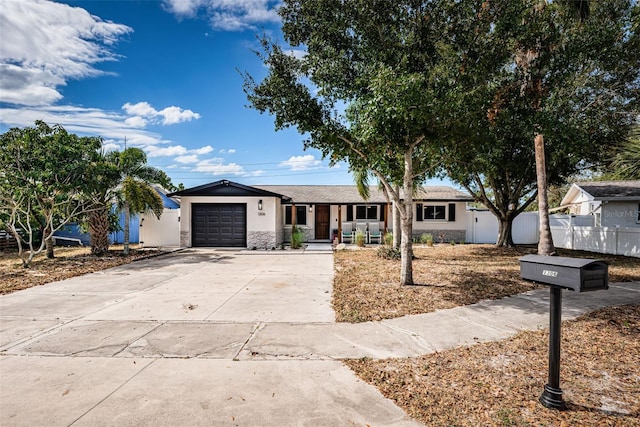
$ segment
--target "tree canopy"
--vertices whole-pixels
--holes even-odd
[[[298,55],[277,43],[262,37],[263,51],[258,53],[268,69],[268,75],[258,85],[250,75],[245,75],[245,89],[252,107],[274,115],[276,129],[293,126],[306,136],[305,147],[317,148],[334,162],[347,160],[352,170],[369,170],[382,184],[400,212],[402,227],[401,253],[402,259],[401,284],[412,284],[411,256],[414,187],[436,171],[434,157],[441,139],[453,129],[456,117],[448,114],[451,104],[460,100],[450,85],[458,71],[451,66],[450,47],[454,36],[471,31],[462,25],[464,15],[460,11],[471,13],[472,1],[458,6],[454,2],[382,1],[352,1],[321,0],[317,1],[285,1],[280,11],[283,22],[284,38],[289,45],[304,50],[304,54]],[[485,22],[486,31],[491,22]]]
[[[85,210],[81,197],[92,156],[101,147],[101,139],[93,137],[80,137],[69,133],[60,125],[49,126],[42,121],[35,121],[35,127],[13,128],[0,136],[0,211],[4,212],[5,225],[17,239],[23,266],[28,267],[34,256],[41,252],[54,233]],[[36,241],[39,233],[41,242]]]
[[[474,79],[460,79],[462,87],[467,86],[464,107],[459,114],[467,117],[468,131],[445,142],[442,152],[444,171],[490,209],[501,221],[499,244],[512,245],[511,220],[537,198],[537,188],[533,137],[537,132],[544,135],[547,177],[545,185],[561,185],[569,178],[587,168],[598,168],[626,134],[637,114],[640,79],[640,46],[637,22],[638,6],[626,0],[555,2],[535,0],[523,0],[506,2],[484,2],[483,6],[493,15],[496,30],[505,29],[493,42],[495,69]],[[466,51],[461,44],[459,52]]]

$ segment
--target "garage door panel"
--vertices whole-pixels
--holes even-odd
[[[199,246],[222,247],[246,247],[246,204],[192,204],[193,231],[193,246]]]

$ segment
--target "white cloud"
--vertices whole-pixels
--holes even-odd
[[[172,146],[160,148],[156,146],[149,146],[145,147],[149,157],[177,156],[185,155],[189,151],[185,147],[180,145],[175,145],[177,146]]]
[[[229,154],[233,154],[236,153],[236,149],[231,149],[227,150],[228,155]]]
[[[280,3],[280,0],[164,0],[165,9],[179,17],[195,17],[202,9],[210,21],[211,27],[218,30],[235,31],[239,31],[247,29],[256,29],[259,25],[267,23],[280,22],[276,10]]]
[[[126,111],[129,115],[136,116],[140,116],[153,117],[159,113],[147,102],[139,102],[135,104],[125,103],[121,108]]]
[[[322,160],[317,160],[314,155],[308,154],[310,155],[298,156],[292,156],[287,160],[280,163],[280,166],[289,167],[293,171],[301,171],[318,168],[322,164]]]
[[[9,127],[19,127],[32,126],[36,120],[41,120],[51,124],[60,124],[69,132],[99,136],[114,143],[122,143],[126,137],[127,145],[138,146],[149,146],[167,143],[159,134],[141,129],[127,122],[128,117],[116,112],[112,112],[99,109],[70,106],[41,106],[43,107],[0,108],[1,121]]]
[[[215,176],[218,175],[244,175],[245,172],[243,167],[234,163],[227,164],[221,163],[217,163],[214,161],[201,161],[197,166],[194,171],[208,173]]]
[[[213,151],[213,147],[212,147],[209,145],[208,145],[198,149],[192,150],[193,153],[199,155],[207,154]]]
[[[165,7],[171,12],[179,16],[193,16],[201,6],[205,2],[202,0],[169,0],[164,2]]]
[[[224,154],[232,154],[236,153],[236,149],[221,149],[220,148],[219,153]]]
[[[174,159],[177,162],[184,164],[190,164],[197,163],[199,160],[198,156],[194,154],[190,154],[192,155],[187,155],[179,156]]]
[[[125,103],[121,108],[130,115],[134,116],[135,122],[142,122],[143,119],[146,125],[147,121],[151,120],[156,124],[158,117],[163,125],[169,125],[189,121],[200,118],[200,114],[194,112],[190,110],[183,110],[182,108],[174,106],[168,107],[160,111],[157,110],[147,102],[139,102],[135,104]]]
[[[130,117],[126,119],[125,118],[125,123],[129,126],[139,128],[143,128],[147,125],[147,121],[141,117],[139,116],[133,116],[135,117]]]
[[[91,15],[84,9],[50,1],[36,0],[21,0],[19,1],[3,1],[0,10],[0,28],[2,28],[2,42],[0,46],[0,101],[12,104],[36,106],[49,105],[61,99],[58,87],[64,86],[69,79],[78,79],[104,74],[94,67],[100,62],[116,60],[117,56],[107,49],[121,37],[133,31],[129,26],[102,20],[98,17]]]
[[[165,125],[175,124],[200,118],[200,114],[194,112],[190,110],[184,110],[178,107],[172,106],[173,107],[168,107],[157,113],[163,118],[162,123]]]
[[[59,124],[72,133],[100,136],[104,141],[104,147],[110,150],[121,148],[125,141],[128,146],[142,147],[152,156],[192,156],[192,164],[198,161],[197,155],[213,151],[212,147],[204,147],[189,154],[184,147],[176,146],[160,148],[155,146],[169,143],[159,134],[144,129],[151,124],[169,125],[200,119],[200,114],[175,106],[170,106],[158,111],[149,102],[126,103],[120,111],[114,111],[65,105],[56,105],[62,98],[59,88],[66,85],[69,80],[95,77],[104,73],[95,67],[101,62],[119,60],[118,56],[110,48],[119,39],[133,31],[130,27],[103,20],[90,14],[84,9],[50,1],[38,0],[1,1],[0,14],[1,41],[0,46],[0,101],[6,105],[0,109],[0,122],[9,127],[32,126],[37,119],[52,124]]]

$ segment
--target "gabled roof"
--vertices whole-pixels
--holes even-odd
[[[215,182],[168,194],[169,197],[178,196],[182,197],[189,196],[236,196],[240,197],[247,196],[264,196],[277,197],[285,200],[289,200],[286,196],[258,188],[244,185],[226,180],[221,180]]]
[[[627,181],[604,181],[582,182],[574,183],[566,194],[561,203],[563,205],[571,203],[581,192],[588,193],[590,200],[605,201],[633,201],[640,200],[640,180],[629,180]]]

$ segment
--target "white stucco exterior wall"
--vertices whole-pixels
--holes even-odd
[[[276,197],[267,197],[263,196],[257,197],[207,196],[182,196],[181,201],[180,246],[187,247],[192,247],[192,227],[191,223],[192,217],[192,204],[243,204],[247,206],[246,212],[247,230],[247,247],[251,248],[268,249],[278,246],[282,242],[278,228],[282,221],[280,210],[280,199]],[[262,199],[263,208],[259,211],[258,204]]]

